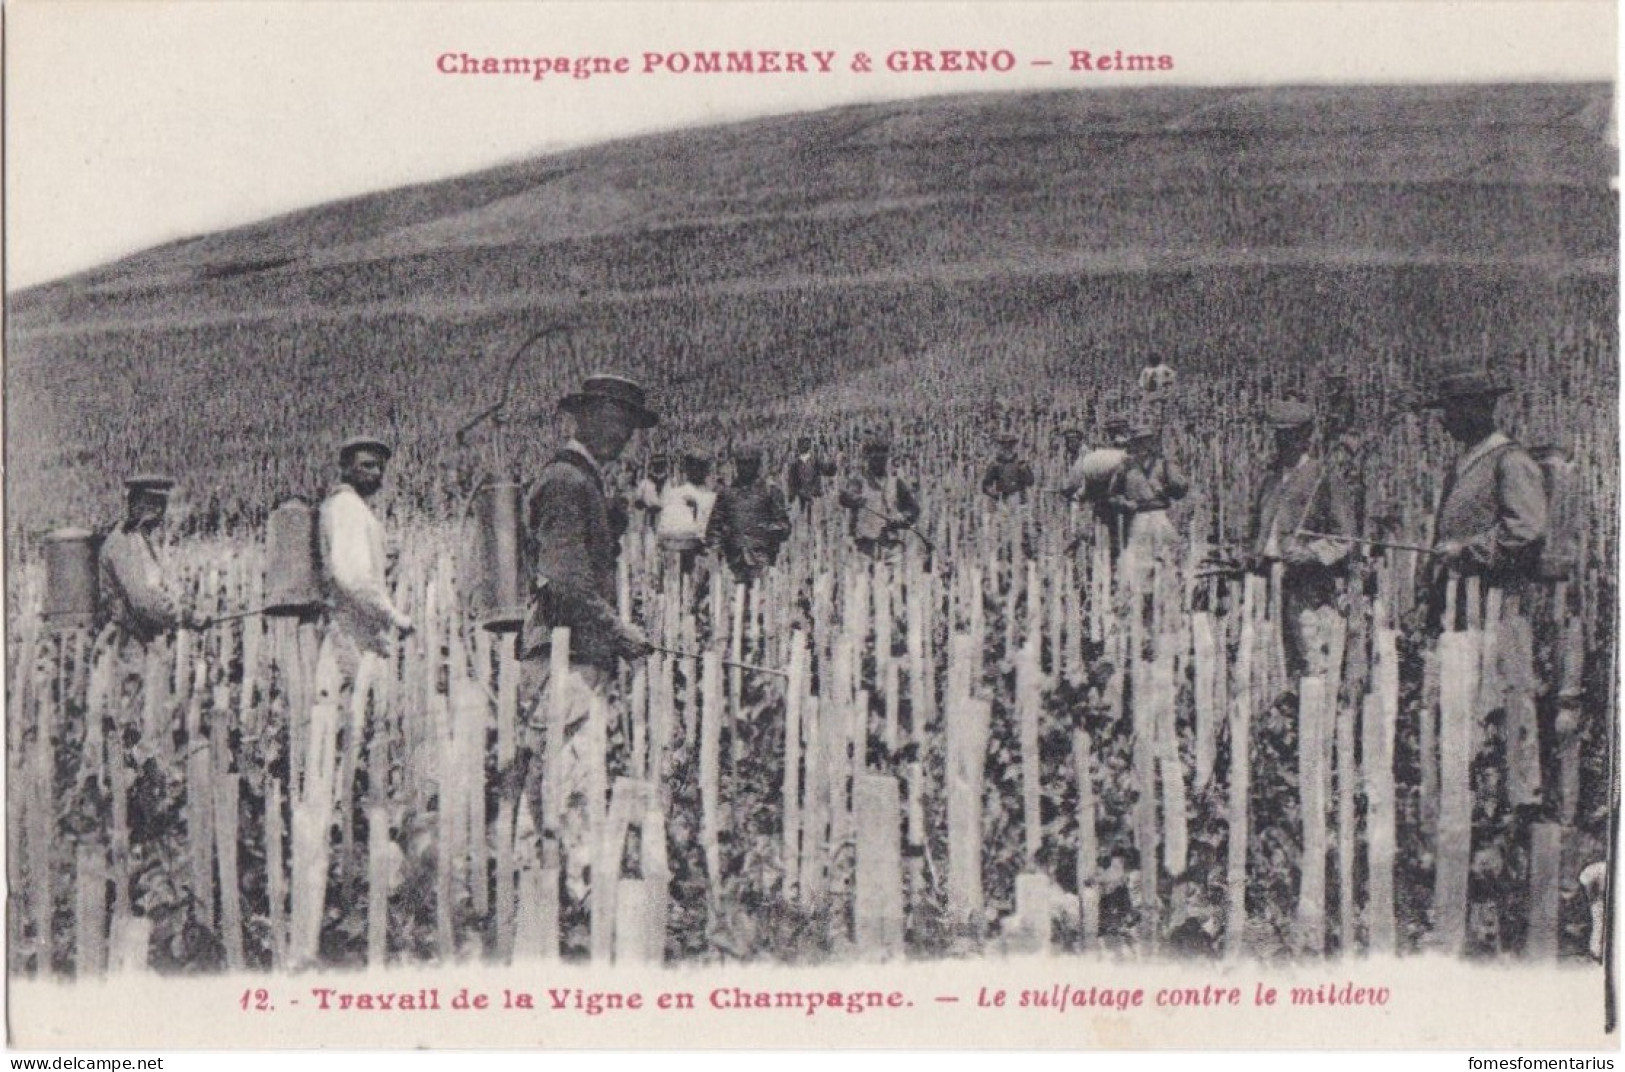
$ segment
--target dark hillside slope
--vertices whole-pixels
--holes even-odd
[[[1410,361],[1492,337],[1513,348],[1571,329],[1613,334],[1617,220],[1612,153],[1601,128],[1609,86],[1200,89],[971,96],[864,106],[618,141],[434,184],[386,191],[148,250],[90,272],[9,296],[6,381],[11,517],[28,531],[106,511],[117,473],[132,467],[170,467],[227,518],[252,519],[278,491],[319,487],[331,444],[353,427],[379,427],[402,443],[402,507],[441,512],[479,462],[446,436],[493,395],[505,356],[534,327],[558,317],[581,325],[571,342],[535,354],[518,392],[522,405],[543,407],[588,367],[615,366],[644,376],[677,422],[663,436],[748,434],[785,418],[835,428],[909,392],[914,407],[1046,404],[1085,413],[1098,388],[1161,353],[1198,375],[1232,376],[1266,358],[1300,367],[1382,353]],[[543,430],[530,428],[521,458],[539,449]]]

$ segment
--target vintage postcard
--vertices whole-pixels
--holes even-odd
[[[535,1047],[1618,1050],[1614,905],[1618,833],[1619,245],[1614,2],[231,3],[16,1],[5,9],[5,299],[6,965],[9,1045],[23,1050]]]

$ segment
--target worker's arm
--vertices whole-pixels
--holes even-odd
[[[1457,556],[1459,560],[1483,570],[1494,570],[1504,566],[1534,543],[1547,535],[1548,513],[1543,477],[1539,465],[1524,451],[1514,448],[1506,451],[1496,467],[1498,517],[1494,526],[1464,542]]]
[[[173,598],[163,585],[155,564],[149,560],[138,535],[122,535],[109,542],[105,559],[131,613],[143,630],[155,634],[173,631],[180,625],[180,614]]]

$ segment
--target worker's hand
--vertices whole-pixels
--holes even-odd
[[[631,662],[640,661],[650,656],[655,650],[644,631],[635,625],[623,622],[620,636],[622,657]]]
[[[1457,567],[1465,563],[1466,549],[1465,541],[1455,540],[1445,540],[1437,544],[1435,548],[1435,556],[1440,564],[1450,567]]]
[[[1287,566],[1298,568],[1322,564],[1319,558],[1309,547],[1293,544],[1283,549],[1282,560]]]
[[[193,631],[201,631],[210,628],[213,623],[212,618],[194,611],[188,611],[183,616],[182,627]]]
[[[414,624],[410,616],[397,612],[393,616],[391,623],[394,629],[403,636],[410,635],[414,630]]]

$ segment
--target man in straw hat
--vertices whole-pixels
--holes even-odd
[[[908,482],[893,474],[890,469],[891,447],[886,438],[875,436],[866,441],[863,448],[864,468],[846,483],[838,498],[840,504],[849,513],[849,530],[859,551],[875,559],[891,558],[900,552],[905,534],[918,520],[921,510],[917,494]]]
[[[618,459],[636,432],[656,426],[659,417],[647,406],[643,387],[622,375],[590,375],[579,390],[562,398],[557,407],[570,418],[571,433],[536,479],[526,505],[526,545],[534,570],[530,610],[518,643],[522,664],[521,701],[529,726],[513,772],[512,793],[528,792],[536,831],[543,836],[543,868],[564,866],[570,895],[583,897],[589,854],[575,836],[565,838],[561,826],[579,833],[585,826],[570,819],[586,812],[590,757],[583,732],[594,701],[609,687],[620,660],[642,660],[653,650],[641,630],[620,618],[616,603],[619,536],[612,524],[603,467]],[[550,701],[552,632],[559,627],[570,629],[569,673]],[[560,815],[548,815],[541,794],[540,733],[561,733],[548,743]]]
[[[1434,551],[1427,603],[1431,625],[1444,632],[1473,628],[1488,647],[1477,661],[1484,677],[1470,703],[1475,717],[1470,733],[1474,772],[1472,912],[1481,918],[1514,914],[1528,879],[1516,872],[1525,826],[1549,800],[1543,792],[1531,616],[1542,546],[1548,531],[1548,508],[1542,471],[1527,451],[1498,428],[1496,402],[1509,388],[1483,365],[1457,358],[1441,367],[1426,407],[1438,410],[1445,430],[1463,451],[1446,475],[1434,527]]]
[[[1495,413],[1497,401],[1509,389],[1484,369],[1457,360],[1448,364],[1439,375],[1434,393],[1424,406],[1439,411],[1444,429],[1464,450],[1446,476],[1444,493],[1436,516],[1434,550],[1437,564],[1454,577],[1476,577],[1489,586],[1514,586],[1534,576],[1547,526],[1547,506],[1542,471],[1530,454],[1498,428]]]
[[[1306,402],[1286,398],[1267,405],[1264,417],[1274,434],[1274,455],[1259,490],[1252,519],[1249,565],[1264,574],[1280,570],[1282,641],[1289,678],[1328,673],[1330,642],[1336,625],[1338,585],[1354,544],[1325,537],[1354,536],[1354,518],[1344,482],[1333,477],[1322,455],[1313,449],[1315,412]]]
[[[997,452],[996,458],[985,473],[981,486],[984,494],[992,498],[1000,500],[1023,495],[1035,484],[1035,478],[1031,465],[1017,457],[1016,446],[1019,438],[1011,433],[1002,433],[995,437]]]
[[[346,800],[368,725],[368,707],[374,681],[382,674],[394,635],[411,633],[414,622],[394,605],[387,582],[388,557],[384,529],[370,505],[382,486],[392,451],[378,436],[360,435],[344,440],[338,451],[339,476],[320,506],[317,519],[317,543],[327,622],[318,655],[304,779],[294,790],[293,852],[298,882],[312,885],[308,893],[295,901],[317,907],[294,915],[290,955],[296,964],[313,964],[318,956],[330,851],[330,833],[337,805]]]

